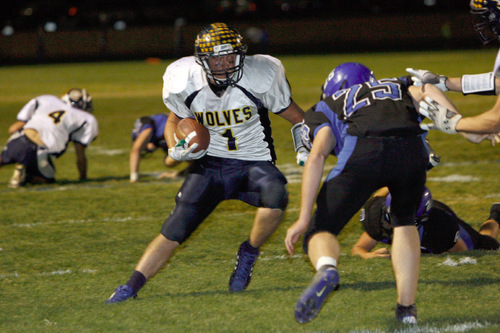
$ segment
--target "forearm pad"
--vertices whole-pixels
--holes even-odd
[[[464,95],[470,94],[489,95],[495,95],[496,90],[495,85],[495,76],[493,72],[488,73],[469,75],[462,75],[462,91]]]
[[[303,125],[303,122],[299,122],[294,125],[291,130],[294,147],[295,152],[296,152],[302,147],[304,147],[301,136],[301,129]]]

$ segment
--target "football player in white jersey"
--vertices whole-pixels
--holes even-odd
[[[195,56],[182,58],[168,66],[164,75],[163,100],[171,112],[168,118],[165,133],[170,156],[177,160],[196,160],[176,197],[176,206],[163,225],[160,233],[148,246],[126,285],[118,287],[106,303],[117,303],[136,296],[139,289],[167,263],[176,248],[184,242],[222,200],[237,199],[256,207],[257,211],[249,237],[239,248],[236,265],[229,281],[229,291],[240,292],[246,289],[250,281],[253,267],[259,254],[259,249],[277,228],[281,221],[288,202],[287,180],[274,164],[276,158],[268,111],[280,116],[292,123],[292,135],[299,164],[304,164],[309,154],[303,145],[300,133],[303,120],[303,110],[292,100],[290,87],[286,79],[284,67],[278,59],[267,55],[246,56],[246,47],[240,34],[225,23],[214,23],[206,27],[198,34],[195,44]],[[174,133],[177,124],[182,118],[194,118],[210,131],[210,145],[206,151],[193,152],[197,145],[189,146],[184,140],[177,142]]]
[[[498,135],[493,137],[485,135],[473,135],[469,133],[486,134],[500,133],[500,98],[499,96],[493,108],[473,117],[465,117],[448,109],[431,99],[421,102],[420,112],[433,121],[433,124],[421,124],[423,129],[438,129],[446,133],[452,134],[460,132],[471,142],[477,143],[486,138],[490,139],[493,144],[498,143]],[[492,72],[452,78],[442,75],[437,75],[429,71],[409,68],[407,70],[412,76],[416,86],[430,83],[434,84],[443,91],[456,91],[468,94],[499,95],[500,91],[500,49],[499,51]],[[483,43],[486,44],[495,40],[500,41],[500,0],[470,0],[471,13],[474,23],[474,29]]]
[[[21,109],[17,116],[17,120],[8,130],[13,132],[0,156],[0,165],[17,163],[14,174],[9,182],[9,187],[18,187],[26,183],[50,183],[55,181],[55,167],[51,157],[57,158],[65,153],[69,141],[74,141],[77,160],[77,167],[80,180],[85,180],[87,176],[87,160],[85,152],[86,147],[95,139],[98,133],[98,126],[96,118],[92,114],[92,99],[85,89],[72,88],[61,98],[51,95],[43,95],[32,99]]]

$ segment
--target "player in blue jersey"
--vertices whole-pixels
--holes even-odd
[[[420,112],[432,120],[433,124],[422,124],[424,129],[437,129],[450,134],[461,132],[470,142],[479,143],[483,139],[488,138],[494,143],[500,142],[499,135],[493,141],[491,136],[483,135],[483,136],[468,134],[466,133],[487,134],[495,134],[500,132],[500,96],[492,108],[476,116],[470,117],[463,117],[459,113],[447,108],[431,98],[421,102]],[[437,75],[429,71],[409,68],[407,70],[412,76],[416,86],[431,82],[444,91],[456,91],[468,94],[499,95],[500,89],[500,49],[499,51],[492,72],[472,75],[464,75],[460,77],[450,78],[444,75]],[[500,0],[470,0],[470,7],[475,30],[483,44],[487,44],[493,41],[500,41]]]
[[[420,124],[422,117],[417,110],[418,104],[425,96],[430,96],[453,109],[453,105],[441,91],[432,85],[414,87],[409,77],[376,80],[371,70],[359,63],[347,63],[334,68],[323,85],[323,99],[305,113],[305,124],[303,128],[303,142],[311,149],[303,174],[300,215],[298,220],[287,230],[285,245],[290,254],[294,254],[294,245],[304,233],[303,246],[317,272],[308,288],[304,292],[296,305],[295,318],[300,323],[306,323],[315,318],[328,297],[340,284],[336,266],[340,255],[340,245],[336,237],[346,224],[378,188],[387,186],[393,195],[390,215],[394,231],[392,260],[398,294],[396,312],[397,321],[416,325],[417,316],[415,303],[419,271],[420,249],[419,235],[414,222],[416,211],[425,185],[429,156]],[[325,160],[330,154],[337,155],[337,163],[320,188]],[[315,201],[317,207],[313,213]]]
[[[165,129],[165,136],[169,149],[169,156],[178,161],[193,160],[193,165],[175,198],[176,204],[171,214],[164,223],[159,234],[148,246],[127,283],[118,287],[106,303],[118,303],[135,296],[148,280],[164,267],[175,251],[223,200],[236,199],[258,208],[248,239],[241,244],[238,251],[236,264],[229,280],[229,291],[240,292],[248,287],[260,248],[279,226],[288,202],[287,180],[275,165],[276,156],[272,136],[269,111],[291,122],[297,161],[300,165],[306,161],[308,153],[302,143],[300,135],[304,111],[292,100],[291,92],[282,63],[276,58],[266,55],[247,55],[245,43],[238,32],[224,23],[212,23],[199,33],[195,42],[195,56],[181,58],[168,66],[164,75],[163,99],[170,112]],[[195,118],[210,131],[210,144],[206,151],[194,152],[198,144],[189,145],[189,140],[176,141],[174,134],[177,123],[187,117]]]
[[[417,210],[415,223],[419,232],[421,253],[439,254],[445,252],[460,252],[474,250],[497,250],[499,246],[497,239],[499,230],[500,216],[500,203],[492,204],[490,214],[487,220],[483,222],[478,232],[454,213],[452,209],[440,201],[433,199],[430,191],[426,187]],[[379,248],[372,251],[378,243],[391,244],[393,227],[390,222],[390,205],[392,198],[386,187],[376,192],[376,193],[363,207],[360,218],[364,231],[352,249],[351,254],[360,256],[365,259],[381,257],[390,258],[390,251],[386,248]]]
[[[159,148],[165,152],[164,165],[170,169],[181,163],[168,156],[168,149],[164,135],[165,126],[168,118],[168,114],[162,113],[153,115],[141,117],[135,121],[131,136],[132,136],[132,144],[129,161],[130,167],[130,182],[134,183],[139,180],[139,168],[141,157],[146,154],[155,152]],[[167,172],[160,174],[159,178],[174,178],[185,173],[187,168],[183,170]]]

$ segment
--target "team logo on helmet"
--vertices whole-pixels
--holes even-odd
[[[243,40],[243,38],[236,30],[224,23],[213,23],[203,29],[197,36],[195,43],[195,54],[197,61],[203,68],[211,82],[217,85],[222,86],[234,85],[240,80],[243,74],[243,65],[247,47]],[[234,66],[225,70],[216,72],[209,66],[208,57],[217,57],[224,56],[236,53],[236,60]]]

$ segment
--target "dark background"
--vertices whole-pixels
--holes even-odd
[[[250,47],[249,53],[267,52],[275,54],[295,53],[360,52],[379,50],[402,50],[480,47],[480,43],[475,37],[470,24],[468,0],[355,0],[348,1],[322,0],[139,0],[132,1],[116,0],[32,1],[2,0],[0,15],[0,64],[131,59],[150,57],[172,58],[192,54],[194,38],[202,27],[212,22],[223,21],[238,29],[245,38]]]

